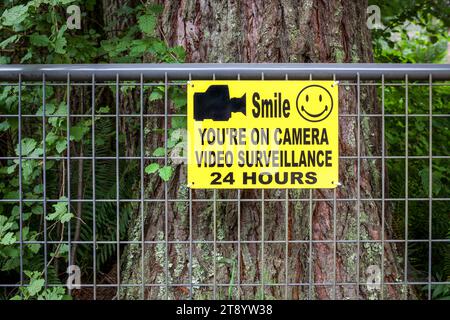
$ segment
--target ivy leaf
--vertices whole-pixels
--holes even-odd
[[[51,131],[47,134],[46,141],[49,145],[51,145],[55,143],[55,142],[58,138],[58,136],[52,131]]]
[[[173,168],[170,166],[165,166],[160,169],[159,170],[159,175],[163,181],[167,182],[171,177],[173,172]]]
[[[37,143],[34,139],[30,138],[26,138],[22,139],[22,156],[26,156],[30,154],[35,148],[37,144]],[[18,156],[19,156],[19,145],[17,145],[15,151]]]
[[[67,147],[67,142],[64,138],[63,140],[58,140],[58,142],[56,144],[56,149],[58,153],[62,153]]]
[[[156,19],[154,15],[152,15],[146,14],[139,17],[138,20],[139,29],[145,34],[149,35],[153,35],[155,29],[156,23]]]
[[[153,156],[157,157],[161,157],[165,155],[165,149],[161,147],[159,147],[155,149],[153,153]]]
[[[155,163],[153,163],[145,167],[145,173],[150,174],[155,173],[159,168],[159,164]]]

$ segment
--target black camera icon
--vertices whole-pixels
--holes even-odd
[[[240,112],[246,115],[246,94],[239,98],[230,98],[229,93],[229,89],[227,85],[212,85],[203,93],[194,93],[194,119],[197,121],[202,121],[206,119],[210,119],[216,121],[226,121],[230,119],[232,112]]]

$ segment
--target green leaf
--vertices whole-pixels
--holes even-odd
[[[40,244],[31,244],[26,247],[31,251],[31,252],[35,254],[39,252],[40,248]]]
[[[50,103],[49,103],[45,105],[45,115],[47,116],[53,114],[55,110],[55,105]],[[36,111],[36,115],[41,116],[43,115],[43,106],[40,106],[37,112]]]
[[[48,215],[46,219],[52,221],[58,220],[62,223],[68,222],[73,216],[73,214],[69,212],[67,206],[68,206],[67,202],[64,201],[53,204],[54,212]],[[60,200],[66,200],[66,198],[61,196]]]
[[[102,114],[109,113],[110,111],[110,110],[109,106],[104,106],[106,107],[101,107],[99,108],[98,113]]]
[[[58,136],[52,131],[51,131],[47,134],[46,141],[49,145],[51,145],[55,143],[55,142],[58,138]]]
[[[153,163],[145,167],[145,173],[150,174],[155,173],[159,168],[160,167],[159,164],[155,163]]]
[[[42,206],[33,206],[32,209],[32,213],[36,215],[41,215],[43,212],[43,210]]]
[[[11,245],[15,243],[16,241],[16,239],[13,232],[9,232],[1,239],[0,244],[5,245]]]
[[[17,167],[17,164],[13,164],[15,165],[8,166],[6,172],[7,174],[11,174],[15,172],[15,168]]]
[[[12,36],[11,36],[5,40],[0,43],[0,47],[1,49],[5,49],[8,45],[14,42],[18,39],[18,35],[16,34]]]
[[[20,5],[18,5],[6,10],[3,13],[1,17],[3,21],[2,24],[5,26],[13,26],[19,24],[25,20],[28,16],[28,6]]]
[[[20,63],[24,63],[26,61],[30,60],[32,58],[33,54],[31,50],[29,48],[27,52],[22,58],[21,57]]]
[[[25,138],[23,139],[22,140],[22,156],[28,156],[35,148],[37,144],[37,143],[34,139],[30,138]],[[15,151],[18,156],[19,156],[19,145],[17,145]]]
[[[44,285],[45,281],[44,279],[37,279],[33,278],[35,279],[31,279],[29,286],[28,285],[27,290],[31,296],[35,296],[36,295],[40,292]]]
[[[39,295],[38,300],[63,300],[65,297],[65,289],[61,287],[54,287],[52,288],[47,288],[43,293]]]
[[[167,182],[171,177],[173,172],[173,168],[170,166],[165,166],[160,169],[159,170],[159,175],[163,181]]]
[[[171,138],[167,141],[167,147],[169,148],[173,148],[177,143],[177,141],[176,141]]]
[[[165,155],[165,149],[161,147],[159,147],[155,149],[153,153],[153,156],[158,157],[166,156]]]
[[[43,193],[43,184],[38,184],[33,188],[33,192],[39,194]]]
[[[153,15],[146,14],[139,17],[138,20],[139,29],[145,34],[149,35],[153,35],[154,33],[155,28],[156,24],[156,17]]]
[[[36,147],[31,154],[28,155],[31,157],[37,157],[43,154],[43,148],[39,147]]]
[[[70,220],[73,216],[73,214],[69,212],[66,213],[62,215],[61,214],[60,221],[62,223],[64,223],[70,221]]]
[[[11,191],[7,192],[4,196],[4,199],[19,199],[19,192],[17,191]]]
[[[0,131],[5,131],[9,129],[10,128],[10,124],[9,124],[8,120],[6,120],[0,123]]]
[[[176,96],[172,98],[172,100],[173,102],[176,107],[176,108],[180,108],[186,105],[187,103],[186,97],[184,96]]]
[[[178,142],[180,140],[185,140],[185,138],[187,135],[187,133],[185,129],[180,128],[173,131],[170,136],[170,139],[176,142]]]
[[[88,128],[84,126],[80,125],[78,125],[70,128],[70,139],[78,142],[81,141],[84,135],[88,130]]]
[[[171,118],[171,124],[173,129],[186,128],[187,126],[187,124],[186,117],[176,116]]]
[[[58,33],[53,44],[54,46],[55,52],[59,54],[66,54],[66,52],[65,48],[67,44],[67,41],[64,35],[65,30],[66,32],[67,26],[64,25],[58,32]]]
[[[153,90],[149,97],[150,102],[151,101],[153,101],[162,99],[163,95],[161,91],[157,90]]]
[[[48,46],[49,42],[49,40],[47,36],[45,35],[41,35],[36,33],[32,33],[34,34],[30,35],[30,40],[31,44],[36,46],[39,47],[43,47]]]
[[[67,145],[67,141],[64,139],[60,139],[62,140],[58,140],[58,142],[56,144],[56,149],[58,153],[62,153],[65,149],[66,151]]]
[[[22,163],[22,171],[23,179],[24,183],[29,183],[31,182],[31,178],[35,167],[36,162],[33,160],[24,160]]]

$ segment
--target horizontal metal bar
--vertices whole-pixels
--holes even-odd
[[[0,160],[43,160],[43,157],[33,157],[5,156],[1,156]],[[386,157],[378,156],[360,156],[359,158],[368,160],[385,159],[405,159],[407,156],[384,156]],[[83,156],[71,156],[70,159],[73,160],[94,160],[95,157]],[[142,157],[136,156],[120,156],[118,159],[121,160],[140,160]],[[65,160],[69,158],[65,156],[46,156],[45,159],[50,160]],[[117,160],[118,157],[108,156],[96,156],[95,160]],[[154,156],[146,156],[142,159],[147,160],[164,160],[166,157]],[[358,159],[357,156],[339,156],[339,159],[343,160],[347,160]],[[408,159],[430,159],[428,155],[426,156],[408,156]],[[446,159],[450,159],[450,156],[436,155],[431,157],[431,159]],[[167,157],[167,159],[176,160],[182,160],[186,161],[188,159],[185,157],[177,157]]]
[[[137,283],[132,284],[120,283],[121,284],[111,283],[96,284],[88,283],[82,283],[78,285],[83,288],[96,287],[112,288],[120,286],[121,287],[139,287],[143,286],[148,287],[165,287],[168,285],[164,283],[143,283],[145,284]],[[355,282],[332,282],[292,283],[271,283],[269,282],[264,285],[271,286],[286,286],[284,285],[293,286],[332,286],[336,285],[341,286],[355,286],[359,284]],[[193,284],[193,287],[212,287],[216,286],[225,287],[260,287],[262,283],[227,283],[205,284],[197,283]],[[450,285],[450,281],[445,282],[441,281],[432,282],[416,281],[408,281],[406,285],[425,285],[429,284],[434,285]],[[23,287],[27,287],[31,285],[27,284],[21,285],[19,284],[0,284],[0,287],[10,288]],[[189,287],[192,285],[188,283],[184,284],[180,283],[169,283],[168,287]],[[383,282],[383,285],[405,285],[405,282]],[[61,284],[48,284],[48,287],[65,287]]]
[[[375,80],[367,80],[367,82],[361,81],[360,86],[382,86],[382,84]],[[140,86],[140,83],[134,82],[125,81],[123,82],[119,82],[119,86],[123,87]],[[169,86],[183,86],[187,85],[186,79],[185,81],[171,81],[166,84]],[[145,82],[142,87],[164,86],[164,82]],[[23,87],[34,86],[39,86],[43,85],[39,82],[33,81],[23,82],[22,85]],[[405,86],[405,82],[386,82],[385,87]],[[89,82],[72,82],[70,86],[83,86],[87,87],[93,85]],[[445,79],[441,82],[433,82],[431,85],[433,87],[446,86],[450,85]],[[48,86],[67,86],[67,82],[61,82],[53,81],[46,84]],[[338,85],[341,86],[357,86],[357,83],[350,81],[340,81]],[[431,86],[428,82],[427,83],[421,82],[413,82],[408,84],[411,86]],[[18,82],[0,82],[0,86],[18,86]],[[104,82],[96,83],[96,86],[111,86],[116,84],[114,83],[106,81]]]
[[[264,74],[264,80],[275,79],[284,80],[287,75],[290,80],[299,79],[309,79],[311,74],[315,80],[326,79],[347,80],[354,80],[359,73],[360,80],[379,80],[384,75],[385,80],[402,80],[407,74],[409,80],[426,80],[432,75],[433,80],[450,80],[450,64],[375,64],[365,63],[349,64],[327,63],[309,64],[301,63],[187,63],[185,64],[86,64],[22,65],[16,64],[0,66],[0,80],[18,80],[20,73],[23,80],[41,80],[44,73],[46,80],[66,80],[69,73],[72,81],[90,81],[94,74],[97,81],[114,80],[118,74],[120,80],[139,80],[142,73],[144,80],[164,79],[166,74],[168,79],[173,80],[203,79],[235,79],[239,76],[241,80],[250,79],[261,79],[261,74]]]
[[[142,200],[145,202],[162,202],[167,201],[164,199],[142,199],[138,198],[134,199],[94,199],[73,199],[72,197],[71,202],[120,202],[139,202]],[[360,201],[429,201],[430,198],[409,198],[359,198]],[[289,202],[300,202],[304,201],[307,202],[311,201],[316,202],[333,201],[333,198],[289,198]],[[215,200],[211,198],[209,199],[166,199],[170,202],[186,202],[190,201],[195,202],[211,202]],[[8,202],[8,203],[21,201],[26,202],[43,202],[43,199],[0,199],[0,202]],[[261,201],[261,199],[249,198],[241,198],[238,200],[245,202],[250,202]],[[285,198],[266,198],[263,200],[271,202],[285,201]],[[226,199],[216,198],[216,201],[227,202],[235,202],[239,199],[228,198]],[[68,202],[68,199],[46,199],[46,202]],[[359,201],[356,198],[336,198],[337,201]],[[450,198],[431,198],[434,201],[450,201]]]
[[[182,117],[187,117],[187,115],[182,113],[178,114],[175,113],[171,114],[164,115],[166,114],[142,114],[144,115],[136,114],[99,114],[95,115],[95,118],[103,118],[130,117],[134,117],[138,118],[143,117]],[[430,114],[405,114],[399,113],[397,114],[385,114],[384,117],[406,117],[410,118],[417,117],[430,117]],[[37,118],[41,119],[42,115],[30,114],[24,114],[20,117],[25,118]],[[70,118],[82,117],[87,117],[91,118],[93,116],[90,114],[70,114]],[[383,117],[383,114],[369,114],[361,113],[360,117]],[[67,114],[47,114],[46,116],[47,118],[62,117],[67,117]],[[0,117],[11,118],[16,118],[20,116],[18,114],[0,114]],[[450,117],[450,114],[441,114],[437,113],[432,115],[433,118],[442,117]],[[357,114],[339,114],[338,117],[357,117]]]
[[[191,240],[182,240],[154,241],[148,240],[142,241],[124,240],[118,241],[96,240],[95,244],[133,244],[137,245],[146,244],[183,244],[189,245],[190,243],[197,244],[252,244],[261,244],[261,240],[215,240]],[[357,244],[358,242],[363,243],[375,243],[380,244],[383,240],[365,239],[356,240],[346,239],[337,240],[329,239],[322,240],[290,240],[286,242],[286,240],[264,240],[264,243],[273,244],[284,244],[286,243],[299,244],[318,243],[316,244],[331,243]],[[405,240],[395,239],[388,240],[384,240],[384,243],[428,243],[430,239],[409,239]],[[68,241],[48,240],[47,242],[34,240],[35,241],[23,241],[22,244],[63,244],[68,243]],[[76,241],[71,241],[72,244],[94,244],[94,241],[89,241],[85,240],[83,241],[80,240]],[[436,243],[450,243],[450,239],[432,239],[431,242]]]

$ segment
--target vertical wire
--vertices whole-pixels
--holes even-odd
[[[288,274],[289,262],[289,231],[288,233],[289,227],[289,189],[285,189],[285,300],[288,300],[289,280]],[[285,80],[288,81],[289,80],[288,75],[286,72],[285,76]]]
[[[142,300],[146,299],[145,298],[145,279],[144,270],[145,246],[144,225],[145,221],[144,216],[144,162],[144,110],[144,92],[143,79],[143,75],[141,72],[140,77],[140,198],[141,232],[141,292]]]
[[[239,300],[241,297],[241,227],[240,229],[241,223],[241,191],[239,188],[237,191],[238,210],[237,225],[238,228],[237,233],[238,233],[237,238],[238,253],[237,262],[237,279],[238,287],[237,285],[238,295]],[[240,74],[237,75],[237,80],[240,81]]]
[[[193,189],[189,188],[189,287],[190,285],[189,292],[189,299],[192,300],[193,298],[193,246],[193,235],[192,228],[193,226],[192,221],[193,223],[192,216],[192,190]]]
[[[409,97],[408,76],[406,73],[405,78],[405,225],[404,223],[405,231],[405,248],[404,267],[405,271],[404,274],[405,296],[406,301],[408,294],[408,280],[407,276],[408,272],[408,218],[409,220],[408,213],[408,186],[409,174],[408,169],[409,163],[408,159],[409,147],[409,128],[408,130],[409,122],[409,105],[408,101]]]
[[[382,148],[382,171],[381,173],[382,183],[381,182],[382,187],[381,194],[382,202],[381,206],[382,210],[381,235],[381,247],[382,245],[381,252],[382,253],[381,260],[381,299],[384,300],[384,275],[385,269],[384,271],[385,249],[385,78],[383,73],[382,75],[382,97],[381,95],[382,103],[382,128],[381,132],[382,138],[381,136],[382,142],[381,140]]]
[[[120,92],[119,79],[119,75],[117,72],[116,77],[116,124],[115,122],[116,130],[116,237],[117,245],[116,243],[117,275],[116,279],[117,283],[117,299],[120,300],[120,220],[120,185],[119,187],[120,180],[119,171],[120,173],[119,158],[120,157],[119,150],[119,125],[120,119],[119,104]]]
[[[285,300],[288,300],[289,282],[288,272],[289,264],[289,231],[288,233],[289,227],[289,189],[285,189]]]
[[[312,197],[312,189],[310,189],[309,192],[309,260],[308,258],[309,266],[309,277],[308,296],[309,300],[312,300],[313,278],[312,268],[313,264],[313,257],[312,253],[313,245],[312,247],[313,241],[312,239],[313,235],[312,222],[313,218]]]
[[[361,170],[361,161],[360,138],[361,133],[360,130],[361,123],[360,120],[360,75],[361,74],[357,73],[357,246],[356,281],[356,293],[357,299],[359,299],[360,273],[360,208],[361,204],[360,202],[361,196],[360,192],[361,184],[360,178]]]
[[[192,190],[193,189],[189,188],[189,287],[190,285],[189,292],[189,299],[192,300],[193,298],[193,233],[192,229],[193,225],[192,212]],[[188,86],[189,88],[189,83],[192,79],[192,76],[190,72],[189,74],[189,79]]]
[[[265,300],[265,286],[264,281],[265,263],[265,259],[264,253],[265,245],[264,240],[265,242],[265,201],[264,203],[265,195],[265,190],[261,188],[261,257],[261,287],[262,293],[261,298]],[[261,76],[261,80],[265,81],[264,80],[264,72],[262,72]]]
[[[96,273],[97,269],[96,260],[97,259],[96,252],[96,245],[97,247],[96,239],[97,235],[96,228],[96,172],[95,167],[96,163],[95,140],[95,73],[92,73],[92,84],[91,107],[92,134],[91,138],[92,142],[91,148],[92,147],[92,194],[92,204],[93,220],[92,224],[93,230],[93,299],[96,300],[97,294],[97,284]]]
[[[24,284],[23,259],[23,202],[22,169],[22,107],[21,103],[22,95],[22,76],[23,75],[19,74],[18,93],[18,123],[19,157],[19,201],[19,214],[20,212],[19,220],[20,254],[20,286],[22,287]]]
[[[44,272],[45,288],[47,288],[48,284],[47,256],[47,207],[46,209],[47,203],[47,198],[46,175],[46,82],[45,73],[43,73],[42,78],[43,87],[42,88],[42,92],[43,96],[42,99],[43,107],[42,105],[43,114],[42,118],[43,148],[43,217],[44,239]]]
[[[313,274],[312,270],[313,262],[313,256],[312,252],[313,248],[313,230],[312,226],[313,216],[313,207],[312,203],[313,195],[312,189],[309,189],[309,289],[308,293],[309,299],[310,301],[312,299],[313,279]],[[312,81],[312,75],[310,72],[309,76],[309,80]]]
[[[216,226],[216,201],[217,193],[215,188],[213,191],[213,271],[214,269],[213,278],[213,299],[216,300],[217,292],[217,283],[216,274],[217,270],[216,267],[217,251]]]
[[[337,183],[337,187],[333,189],[333,299],[336,299],[336,293],[337,271],[337,257],[336,226],[336,217],[337,203],[336,199],[337,195],[337,191],[336,190],[339,185]],[[336,81],[336,76],[337,75],[333,74],[333,78],[334,84]]]
[[[166,290],[165,295],[167,301],[169,297],[169,252],[168,231],[169,233],[168,220],[168,185],[166,181],[164,183],[165,205],[165,286]],[[165,152],[164,161],[164,165],[167,166],[168,162],[167,152],[168,152],[167,142],[168,134],[167,129],[168,131],[168,75],[165,71],[164,82],[164,146]]]
[[[214,300],[216,300],[217,294],[217,279],[216,274],[217,270],[216,266],[217,252],[217,227],[216,223],[217,223],[216,219],[217,211],[216,205],[217,205],[216,201],[217,197],[217,191],[215,188],[213,191],[213,271],[214,269],[213,278],[213,296]],[[216,80],[215,73],[213,73],[213,81],[215,81]]]
[[[433,114],[432,109],[432,75],[430,72],[429,79],[429,187],[429,237],[429,241],[428,274],[428,298],[430,301],[432,297],[431,292],[432,256],[432,199],[433,195],[432,190],[432,134],[432,118]]]
[[[71,115],[70,110],[70,97],[71,83],[70,72],[67,75],[66,91],[67,95],[66,99],[67,101],[67,111],[66,128],[67,134],[66,138],[67,150],[66,148],[67,160],[67,207],[69,213],[71,210],[71,186],[70,173],[71,175],[70,167],[71,169],[70,162],[70,115]],[[71,252],[72,243],[72,237],[71,233],[72,229],[71,224],[71,219],[68,222],[68,228],[67,232],[68,236],[68,262],[69,268],[72,264],[72,260],[71,262],[72,256]],[[71,292],[71,288],[69,288],[69,295]]]
[[[241,191],[242,190],[238,189],[238,195],[237,193],[238,199],[238,227],[238,254],[237,261],[238,259],[237,265],[238,263],[237,270],[237,279],[238,287],[237,285],[238,293],[238,297],[240,300],[241,296],[241,230],[240,226],[241,222]]]

